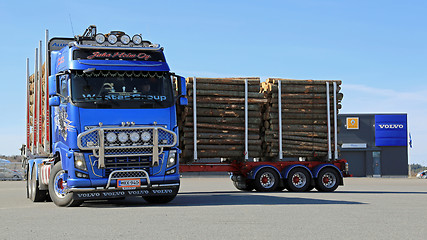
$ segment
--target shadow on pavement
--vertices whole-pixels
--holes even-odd
[[[230,192],[188,192],[184,193],[179,193],[175,199],[171,202],[166,204],[149,204],[140,197],[130,197],[123,200],[93,201],[85,202],[82,206],[86,207],[101,208],[124,207],[135,207],[139,206],[143,207],[158,206],[166,207],[197,206],[233,206],[256,205],[321,205],[366,204],[361,202],[349,201],[333,200],[309,198],[293,197],[287,197],[285,192],[282,196],[265,195],[265,194],[253,192],[252,193]]]
[[[336,191],[336,193],[344,193],[361,194],[427,194],[427,192],[410,192],[392,191]]]

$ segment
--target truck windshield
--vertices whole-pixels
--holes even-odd
[[[71,74],[71,92],[72,102],[79,107],[90,108],[164,108],[172,106],[173,102],[173,95],[171,83],[170,73],[166,72],[121,71],[96,71],[85,73],[82,71],[73,71]]]

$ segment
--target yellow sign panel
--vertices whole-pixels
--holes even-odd
[[[357,117],[347,117],[346,120],[347,124],[346,125],[347,129],[359,129],[359,118]]]

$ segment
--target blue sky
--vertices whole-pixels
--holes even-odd
[[[51,37],[56,36],[69,37],[73,35],[70,18],[75,34],[81,34],[91,24],[97,25],[99,33],[113,30],[122,30],[129,34],[142,33],[143,37],[164,46],[167,59],[173,71],[184,76],[206,76],[217,77],[242,76],[277,77],[301,79],[342,79],[344,97],[342,113],[366,113],[387,112],[408,113],[409,125],[414,143],[411,153],[411,162],[427,165],[427,158],[424,153],[424,148],[427,144],[427,131],[424,125],[426,120],[427,72],[427,31],[427,1],[370,1],[314,0],[248,1],[90,1],[0,1],[0,24],[4,37],[0,38],[0,64],[2,91],[0,98],[0,108],[2,115],[0,119],[0,154],[18,154],[20,145],[25,142],[26,83],[25,78],[25,60],[28,56],[32,65],[34,58],[34,52],[39,40],[44,40],[44,30],[49,29]]]

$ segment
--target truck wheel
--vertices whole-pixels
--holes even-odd
[[[254,189],[253,184],[249,183],[251,182],[242,183],[234,181],[232,181],[234,186],[236,187],[236,189],[243,191],[252,191]]]
[[[47,192],[45,191],[47,190],[40,190],[38,186],[39,186],[39,182],[36,178],[36,166],[33,166],[32,171],[31,181],[30,186],[31,195],[30,199],[34,202],[41,202],[45,201]]]
[[[169,202],[173,200],[176,196],[177,195],[173,195],[169,196],[147,196],[142,198],[149,203],[156,204],[164,204]]]
[[[62,169],[61,162],[57,162],[54,166],[51,171],[49,178],[49,185],[48,187],[49,191],[49,195],[52,200],[57,206],[64,207],[73,207],[81,205],[84,202],[80,200],[73,200],[73,194],[68,192],[67,182],[65,170]]]
[[[254,186],[257,191],[264,192],[270,192],[275,191],[279,184],[280,179],[279,176],[276,171],[270,168],[266,168],[262,169],[257,173],[255,177]]]
[[[336,170],[335,170],[331,168],[325,168],[319,172],[318,176],[316,180],[316,184],[315,188],[319,191],[324,192],[332,192],[338,188],[339,182],[338,184],[339,175]]]
[[[300,168],[295,168],[289,172],[288,177],[285,181],[285,185],[288,190],[288,191],[295,192],[303,192],[307,190],[310,187],[311,177],[309,173],[306,169]]]

